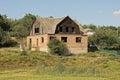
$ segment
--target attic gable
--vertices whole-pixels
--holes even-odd
[[[79,26],[77,23],[68,16],[60,18],[46,18],[40,17],[36,17],[36,19],[32,26],[32,31],[31,29],[30,35],[34,35],[34,29],[35,27],[39,27],[39,32],[40,30],[39,34],[55,34],[56,29],[58,25],[65,21],[67,19],[68,19],[72,20],[75,24]]]

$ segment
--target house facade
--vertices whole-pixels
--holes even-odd
[[[86,35],[82,35],[84,34],[83,29],[76,20],[73,20],[68,16],[60,18],[48,18],[36,17],[36,19],[33,24],[31,28],[30,34],[27,38],[27,45],[28,49],[35,50],[43,51],[45,52],[49,52],[49,49],[47,45],[50,41],[53,38],[57,38],[59,40],[64,42],[66,46],[70,53],[77,54],[83,53],[87,53],[88,51],[88,37]]]

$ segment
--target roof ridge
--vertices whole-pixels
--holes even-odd
[[[36,16],[36,18],[40,18],[49,19],[57,19],[66,18],[68,16],[58,17],[56,18],[52,17],[54,18],[46,17]]]

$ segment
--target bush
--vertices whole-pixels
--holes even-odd
[[[64,44],[57,39],[55,38],[54,38],[49,42],[48,46],[50,50],[50,53],[53,54],[62,55],[66,55],[67,51],[67,49]]]

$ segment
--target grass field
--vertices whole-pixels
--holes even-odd
[[[3,48],[1,49],[0,50],[0,80],[119,80],[120,78],[120,56],[118,55],[106,53],[98,52],[90,53],[81,55],[65,56],[61,56],[51,55],[46,53],[40,52],[35,52],[27,51],[27,54],[29,54],[25,56],[21,56],[18,48]]]
[[[104,75],[105,76],[101,75],[103,76],[98,75],[100,76],[90,75],[80,74],[82,75],[78,74],[80,75],[76,74],[38,74],[32,69],[33,70],[29,69],[17,69],[13,70],[8,70],[0,71],[0,80],[119,80],[120,78],[118,75],[116,76],[115,77],[113,73]]]

